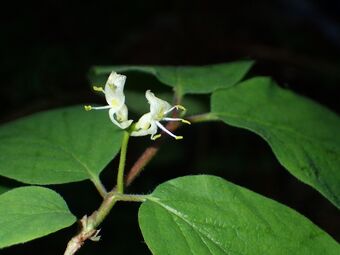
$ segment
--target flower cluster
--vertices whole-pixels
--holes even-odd
[[[185,110],[184,106],[178,105],[172,106],[167,102],[157,97],[148,89],[145,94],[147,100],[150,106],[150,112],[144,114],[133,127],[131,134],[131,136],[142,136],[151,135],[152,141],[158,138],[162,135],[157,133],[158,128],[176,139],[182,139],[182,136],[176,136],[164,127],[161,121],[180,121],[187,124],[191,123],[185,119],[168,117],[166,116],[174,110]],[[128,120],[128,110],[125,102],[124,87],[126,79],[126,76],[112,72],[107,81],[104,88],[94,86],[93,89],[100,92],[104,93],[108,105],[105,106],[95,107],[88,105],[84,107],[86,111],[93,110],[109,109],[109,117],[113,123],[122,129],[126,129],[132,124],[133,120]]]

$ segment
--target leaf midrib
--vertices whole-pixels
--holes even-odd
[[[160,202],[160,198],[154,197],[149,197],[148,199],[153,202],[159,205],[169,212],[170,213],[177,217],[181,219],[186,223],[192,228],[196,230],[199,234],[200,236],[202,235],[213,243],[220,249],[227,254],[229,253],[227,252],[229,251],[225,250],[225,247],[221,247],[220,243],[216,241],[203,232],[196,226],[189,221],[179,213],[178,213],[176,209],[164,204]],[[210,250],[210,249],[203,241],[203,243],[207,246],[208,250]]]

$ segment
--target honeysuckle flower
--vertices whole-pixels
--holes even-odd
[[[140,136],[151,135],[151,139],[154,140],[160,137],[162,134],[156,134],[158,128],[159,128],[168,134],[176,139],[182,139],[182,136],[177,136],[172,133],[163,126],[159,121],[180,121],[187,124],[190,124],[190,122],[184,119],[180,118],[176,118],[166,117],[167,115],[175,109],[180,110],[185,110],[184,106],[178,105],[172,106],[167,102],[161,99],[156,97],[150,90],[147,90],[145,95],[150,105],[150,112],[143,115],[135,125],[134,130],[131,134],[131,136]]]
[[[90,110],[96,110],[109,109],[109,116],[112,122],[120,128],[124,129],[130,126],[133,120],[128,120],[128,110],[125,104],[125,96],[123,91],[126,79],[126,76],[119,74],[115,72],[111,72],[111,73],[105,85],[104,89],[101,87],[92,86],[94,90],[105,94],[105,98],[108,104],[109,105],[103,106],[95,107],[88,105],[84,106],[85,110],[89,111]]]

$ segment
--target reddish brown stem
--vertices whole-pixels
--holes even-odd
[[[160,139],[156,141],[152,145],[145,150],[138,159],[129,171],[125,179],[125,185],[128,186],[132,183],[144,168],[152,159],[157,153],[159,150],[161,145],[164,143],[165,139]],[[167,129],[172,132],[176,130],[180,125],[180,123],[178,122],[170,122],[166,125],[166,129]]]

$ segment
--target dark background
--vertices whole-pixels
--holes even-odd
[[[164,65],[203,65],[243,59],[255,59],[256,64],[248,76],[263,75],[271,76],[283,86],[316,100],[339,114],[340,52],[340,1],[281,0],[263,1],[225,1],[221,3],[213,1],[121,1],[80,3],[49,0],[38,6],[17,4],[7,8],[2,8],[1,36],[0,45],[1,84],[0,105],[1,109],[0,122],[3,123],[42,110],[68,105],[102,101],[93,94],[87,79],[89,68],[93,65],[147,64]],[[158,156],[128,191],[147,193],[160,183],[171,178],[188,174],[208,173],[221,176],[228,180],[290,206],[306,216],[338,240],[340,240],[340,225],[338,210],[318,193],[308,186],[298,181],[280,166],[267,144],[254,134],[218,123],[197,125],[193,127],[177,130],[187,138],[180,143],[170,140],[165,143]],[[88,242],[78,254],[150,254],[141,236],[137,223],[138,205],[120,204],[114,210],[102,227],[103,240],[99,243]],[[64,196],[71,209],[78,217],[91,212],[99,206],[100,199],[89,181],[52,187]],[[76,231],[76,225],[50,236],[0,251],[0,254],[61,254],[66,243]],[[128,168],[136,160],[150,140],[142,138],[131,143],[128,158]],[[118,165],[115,160],[102,175],[103,180],[107,185],[111,174],[110,170]],[[1,183],[18,184],[1,178]]]

